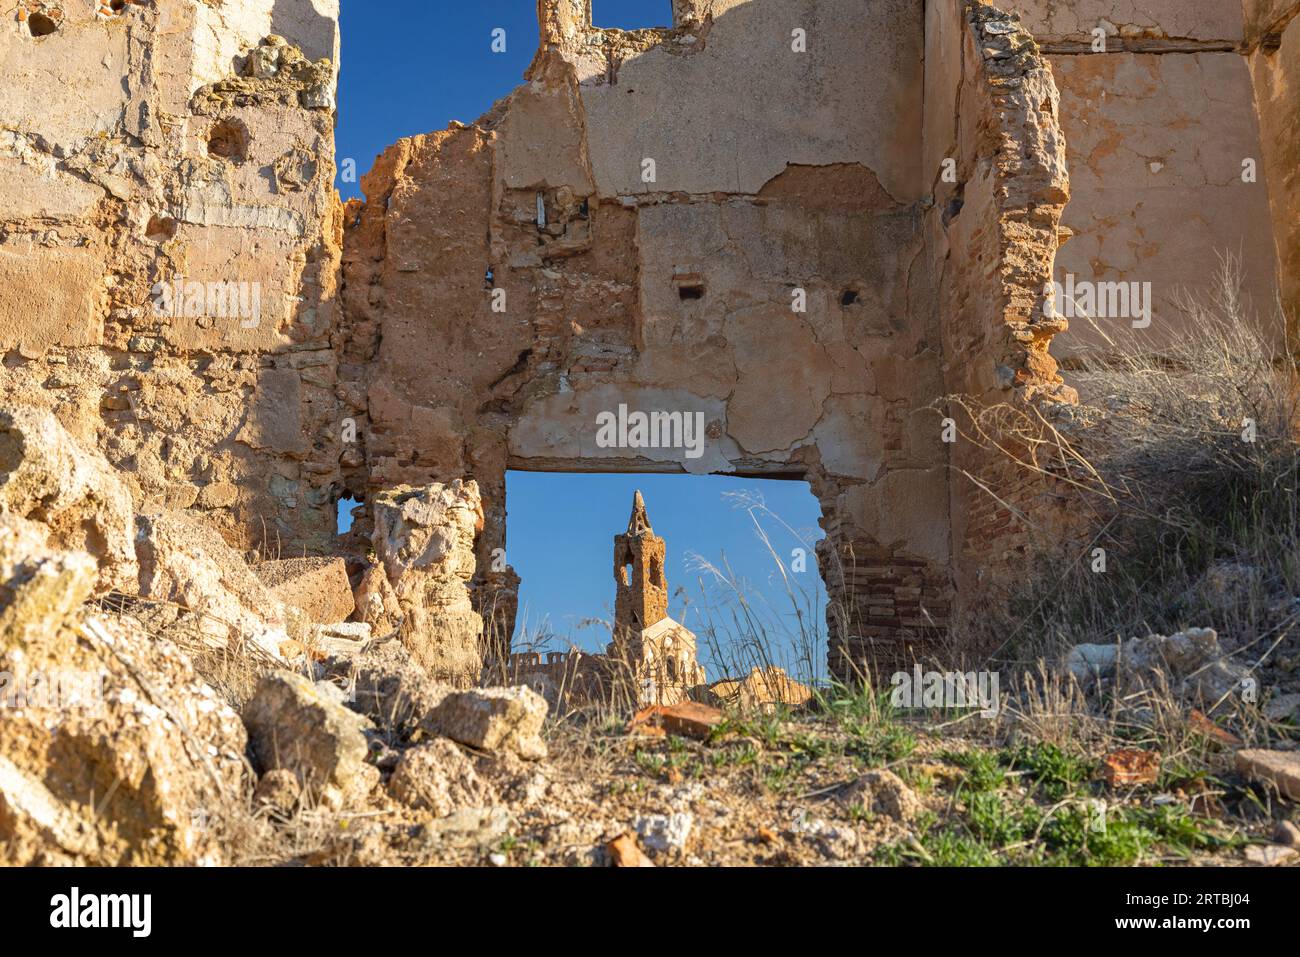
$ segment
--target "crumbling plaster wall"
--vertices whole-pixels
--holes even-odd
[[[332,500],[338,469],[333,300],[338,277],[341,213],[334,189],[333,119],[338,46],[337,0],[133,0],[116,11],[92,0],[20,1],[0,8],[0,290],[0,390],[5,402],[50,404],[73,434],[100,447],[126,476],[141,510],[163,505],[204,510],[236,545],[327,549],[333,537]],[[182,278],[203,301],[167,299]],[[33,30],[51,21],[57,30]]]
[[[1283,302],[1293,323],[1300,314],[1300,0],[1246,0],[1243,49],[1253,78],[1261,136],[1261,155],[1267,175]]]
[[[1151,330],[1157,342],[1188,333],[1177,304],[1180,295],[1212,295],[1223,254],[1238,256],[1248,302],[1263,318],[1270,318],[1280,285],[1285,305],[1294,310],[1296,149],[1295,52],[1288,57],[1285,37],[1300,3],[1247,2],[1245,18],[1234,3],[1010,0],[1000,4],[1021,18],[979,41],[991,84],[956,83],[954,63],[968,63],[976,50],[957,51],[951,7],[931,3],[927,28],[927,169],[935,169],[948,139],[947,119],[929,108],[937,93],[959,89],[952,152],[962,169],[955,186],[936,181],[935,198],[945,229],[931,247],[947,256],[941,279],[948,384],[984,408],[1014,394],[1016,407],[1052,419],[1068,421],[1072,390],[1061,381],[1047,346],[1066,363],[1081,352],[1106,349],[1087,321],[1046,315],[1034,290],[1048,279],[1150,283],[1155,300]],[[1054,546],[1072,560],[1092,541],[1083,516],[1058,484],[981,449],[970,420],[962,419],[965,436],[952,447],[953,580],[957,599],[952,625],[1003,599],[1003,591],[1033,566],[1034,553]],[[1056,84],[1014,69],[996,37],[1016,37],[1031,34]],[[1028,345],[1028,363],[1016,362],[1015,349],[977,362],[999,339],[980,341],[1002,325],[980,314],[997,302],[1010,303],[1012,342]],[[1034,100],[1045,110],[1059,88],[1059,140],[1053,144],[1036,132]],[[998,439],[1025,460],[1033,454],[1005,433]],[[1133,319],[1099,319],[1104,333],[1113,334]],[[988,273],[988,263],[1001,263],[1001,301]],[[1003,158],[1012,155],[1023,145],[1023,169],[1008,169]],[[1049,236],[1057,222],[1062,246],[1053,259]],[[1006,151],[996,143],[1008,124],[1014,128]],[[1105,52],[1094,51],[1094,28],[1105,35]],[[1242,177],[1248,158],[1258,175]],[[992,229],[1001,221],[1002,251]]]
[[[358,495],[394,484],[474,476],[483,492],[487,526],[480,542],[480,590],[492,591],[491,554],[505,545],[505,469],[721,472],[806,477],[818,495],[830,540],[822,561],[846,570],[828,578],[834,597],[870,616],[882,633],[924,626],[923,599],[940,625],[948,598],[948,497],[944,447],[924,421],[924,405],[943,393],[938,326],[922,231],[926,202],[920,167],[924,32],[920,5],[904,0],[679,4],[673,29],[626,32],[591,29],[585,4],[541,2],[542,43],[524,85],[476,123],[402,141],[385,153],[362,184],[368,200],[348,207],[345,249],[345,298],[349,335],[344,375],[363,425],[365,460],[347,475]],[[708,438],[697,458],[679,448],[607,448],[599,443],[597,417],[620,407],[701,414]],[[795,30],[806,31],[807,53],[792,49]]]
[[[395,143],[362,182],[368,200],[339,208],[332,184],[338,0],[138,0],[115,12],[89,0],[14,2],[0,24],[0,396],[52,405],[73,434],[98,444],[128,479],[138,504],[202,509],[238,546],[326,553],[335,548],[333,504],[339,496],[472,476],[482,488],[485,523],[477,544],[476,598],[508,635],[516,578],[505,564],[505,469],[729,472],[807,478],[821,502],[827,539],[819,559],[833,599],[831,665],[843,675],[855,659],[907,653],[945,630],[955,606],[1028,560],[1017,518],[961,476],[982,473],[1016,509],[1051,508],[1051,489],[985,462],[969,445],[943,443],[931,404],[952,393],[1052,407],[1072,400],[1047,346],[1066,325],[1043,313],[1042,285],[1054,275],[1153,282],[1160,329],[1175,329],[1169,302],[1179,289],[1203,286],[1218,250],[1241,252],[1256,303],[1296,291],[1295,1],[1231,3],[1005,0],[1027,26],[963,0],[673,0],[674,27],[630,32],[593,29],[587,0],[539,0],[541,44],[523,85],[476,122]],[[707,437],[697,457],[680,448],[609,448],[598,442],[597,416],[623,407],[702,415]],[[155,296],[174,279],[258,284],[260,318],[158,315]],[[1241,159],[1260,156],[1264,174],[1256,185],[1240,182]],[[1091,27],[1105,22],[1109,52],[1090,53]],[[27,23],[35,13],[57,20],[55,32],[37,37]],[[370,532],[364,515],[350,547]]]
[[[1285,82],[1276,89],[1275,121],[1256,109],[1257,91],[1279,73],[1262,67],[1262,58],[1242,56],[1250,49],[1240,2],[1227,0],[1001,0],[1002,8],[1017,13],[1047,55],[1061,93],[1061,123],[1067,141],[1072,197],[1063,219],[1070,236],[1058,256],[1057,279],[1072,275],[1076,281],[1151,283],[1153,307],[1149,332],[1157,343],[1187,332],[1178,302],[1185,295],[1204,297],[1213,291],[1223,255],[1239,257],[1243,289],[1256,313],[1271,317],[1280,285],[1274,231],[1295,235],[1275,203],[1270,216],[1270,190],[1276,193],[1283,178],[1294,182],[1294,147],[1289,165],[1285,159]],[[1086,321],[1077,318],[1057,348],[1062,357],[1105,349],[1104,340]],[[1106,334],[1131,327],[1131,317],[1097,319]],[[1282,0],[1247,0],[1247,8],[1267,8],[1281,16]],[[1261,146],[1261,114],[1279,130]],[[1243,180],[1243,161],[1258,164],[1255,181]],[[1105,52],[1093,52],[1096,29],[1105,33]],[[1251,20],[1267,20],[1271,14],[1256,11]]]

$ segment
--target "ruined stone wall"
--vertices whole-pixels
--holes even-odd
[[[923,621],[923,594],[942,617],[948,564],[947,485],[942,446],[921,425],[924,406],[943,391],[937,321],[923,248],[924,185],[920,169],[923,22],[914,2],[752,2],[680,3],[674,29],[630,32],[592,29],[584,4],[541,2],[542,42],[525,84],[476,123],[402,141],[385,154],[362,184],[368,201],[348,208],[345,259],[348,342],[344,372],[364,425],[365,462],[346,474],[354,493],[472,474],[482,487],[487,524],[480,542],[480,576],[505,538],[505,469],[723,472],[807,478],[823,505],[832,603],[862,609],[882,636]],[[620,408],[679,413],[704,427],[699,447],[608,447],[597,423]]]
[[[1065,140],[1058,121],[1059,99],[1051,68],[1032,37],[1015,18],[985,4],[934,3],[930,5],[927,39],[927,88],[926,165],[934,174],[934,204],[927,221],[941,316],[945,387],[952,400],[940,406],[946,437],[951,470],[950,511],[954,560],[951,567],[957,602],[950,624],[976,611],[991,589],[1022,576],[1030,563],[1031,525],[1051,519],[1054,508],[1051,486],[981,441],[976,420],[981,410],[1004,405],[1014,416],[1074,403],[1076,394],[1063,381],[1048,346],[1069,325],[1046,311],[1042,289],[1053,277],[1062,213],[1070,199]],[[937,109],[944,96],[953,97],[954,111]]]
[[[1294,245],[1295,107],[1283,37],[1298,4],[1247,4],[1246,26],[1234,5],[1175,2],[1137,5],[1118,0],[1068,3],[1009,1],[1002,6],[1021,15],[1019,27],[1032,34],[1055,84],[1011,68],[998,34],[977,39],[991,83],[961,85],[956,154],[987,165],[989,157],[1022,155],[1030,161],[1007,193],[998,177],[970,176],[963,161],[956,188],[937,183],[935,195],[949,253],[942,293],[949,317],[977,316],[1001,294],[1013,326],[1030,319],[1012,338],[1028,345],[1031,363],[970,361],[986,347],[970,334],[1000,328],[997,321],[945,323],[948,381],[953,393],[971,397],[973,409],[1006,403],[1006,412],[976,423],[952,406],[962,437],[951,447],[956,622],[998,603],[1048,557],[1074,560],[1091,549],[1095,528],[1088,508],[1048,474],[1061,463],[1038,460],[1039,472],[1023,467],[1036,454],[1012,432],[1041,436],[1050,425],[1068,427],[1072,390],[1062,386],[1045,344],[1067,364],[1079,352],[1105,350],[1104,338],[1084,319],[1045,315],[1035,287],[1051,279],[1150,283],[1154,300],[1151,331],[1157,342],[1190,332],[1178,308],[1179,297],[1213,295],[1223,255],[1238,256],[1249,307],[1268,317],[1280,288],[1293,310],[1296,269],[1287,252]],[[958,57],[942,4],[930,4],[927,108],[938,90],[954,89],[954,62],[970,62],[973,49]],[[941,161],[943,115],[927,110],[927,168]],[[1034,116],[1035,106],[1058,111],[1062,140],[1051,145],[1033,131],[1048,118]],[[1130,327],[1135,316],[1098,319],[1106,335]],[[996,142],[1008,122],[1030,134],[1011,132],[1003,149]],[[1050,235],[1057,220],[1062,246],[1053,258]],[[1012,227],[1001,229],[1001,260],[992,230],[999,219]],[[1022,35],[1009,24],[995,28],[1011,39]],[[1000,284],[984,267],[1001,261]]]
[[[545,698],[555,713],[563,713],[569,709],[588,706],[620,706],[633,700],[635,683],[629,680],[629,670],[624,664],[605,655],[591,655],[579,651],[542,653],[529,651],[510,654],[502,679],[510,684],[525,684]]]
[[[1072,198],[1062,220],[1071,237],[1059,253],[1057,275],[1088,283],[1121,282],[1149,283],[1153,302],[1149,333],[1158,342],[1187,331],[1178,304],[1181,295],[1205,296],[1213,292],[1223,255],[1239,257],[1243,289],[1257,313],[1272,313],[1280,280],[1273,230],[1295,235],[1276,204],[1270,216],[1270,196],[1295,176],[1294,154],[1284,160],[1285,94],[1279,86],[1272,109],[1257,109],[1257,89],[1279,75],[1268,58],[1242,55],[1251,49],[1239,0],[1002,0],[1000,7],[1019,14],[1046,54],[1061,93],[1061,123],[1067,142]],[[1103,338],[1084,320],[1075,320],[1056,350],[1062,357],[1105,348]],[[1295,4],[1246,1],[1256,23]],[[1131,317],[1102,317],[1097,321],[1106,334],[1131,327]],[[1247,159],[1257,166],[1253,181],[1242,176]],[[1104,35],[1104,52],[1095,52],[1096,29]],[[1261,142],[1261,127],[1282,124]]]
[[[162,505],[203,511],[233,545],[289,555],[364,549],[374,518],[363,514],[351,539],[334,539],[334,503],[346,492],[372,504],[386,489],[475,478],[483,495],[473,592],[493,635],[509,637],[517,579],[505,559],[505,470],[714,472],[807,479],[822,505],[833,671],[846,675],[858,660],[915,654],[993,579],[1015,577],[1029,559],[1024,517],[1054,514],[1052,487],[963,442],[942,442],[937,402],[954,394],[1041,410],[1072,401],[1047,347],[1066,325],[1043,312],[1043,286],[1054,277],[1152,282],[1157,332],[1177,332],[1176,294],[1204,288],[1221,252],[1240,253],[1254,304],[1297,297],[1296,1],[1004,0],[1024,21],[960,0],[674,0],[671,29],[630,31],[593,29],[587,0],[539,0],[540,46],[523,85],[477,121],[395,143],[362,181],[367,200],[340,207],[332,187],[338,0],[138,0],[115,8],[90,0],[13,0],[0,23],[0,395],[5,403],[51,405],[74,436],[98,446],[127,479],[139,511]],[[678,431],[664,444],[601,422],[667,412]],[[1078,321],[1053,351],[1097,346]],[[1257,181],[1242,180],[1243,160],[1259,159]]]
[[[163,505],[203,510],[240,547],[324,551],[333,535],[332,498],[339,454],[333,342],[341,221],[332,185],[334,100],[338,53],[337,0],[137,0],[112,6],[89,0],[19,0],[0,8],[0,311],[0,391],[6,404],[50,404],[74,435],[100,448],[125,475],[141,510]]]

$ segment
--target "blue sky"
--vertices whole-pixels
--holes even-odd
[[[518,631],[549,631],[559,646],[569,642],[594,651],[609,638],[601,627],[579,627],[584,619],[610,619],[613,605],[612,536],[625,529],[635,488],[643,491],[656,532],[667,539],[671,613],[698,632],[706,618],[729,618],[737,597],[689,558],[692,552],[717,566],[728,564],[756,614],[773,631],[798,631],[791,603],[771,553],[757,535],[755,516],[770,535],[773,548],[789,568],[793,549],[808,546],[806,571],[792,576],[802,607],[824,616],[825,594],[810,546],[820,536],[818,504],[804,482],[743,480],[718,476],[511,474],[508,479],[508,560],[523,577]],[[351,157],[360,175],[369,169],[378,153],[401,137],[445,128],[452,119],[471,123],[520,83],[537,45],[535,0],[480,0],[471,4],[422,0],[342,0],[342,64],[337,137],[339,162]],[[667,26],[671,18],[669,0],[594,0],[593,20],[597,25],[622,27]],[[738,508],[729,493],[744,493],[774,513]],[[492,30],[506,30],[506,53],[491,52]],[[358,183],[337,182],[344,197],[360,196]]]
[[[375,157],[399,138],[446,128],[451,120],[471,123],[520,83],[536,49],[538,36],[535,0],[474,0],[468,3],[439,0],[342,0],[342,44],[337,147],[340,171],[346,158],[354,160],[358,178],[372,167]],[[594,0],[593,20],[597,25],[628,28],[670,25],[671,0]],[[340,180],[336,181],[343,198],[361,196],[359,184]],[[505,29],[506,52],[492,53],[493,30]]]

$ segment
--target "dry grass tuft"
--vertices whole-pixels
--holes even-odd
[[[1296,368],[1281,316],[1267,324],[1252,319],[1241,300],[1235,263],[1225,260],[1216,295],[1207,301],[1184,301],[1186,333],[1156,341],[1144,331],[1105,336],[1109,350],[1077,362],[1069,375],[1085,400],[1078,408],[975,407],[969,400],[950,400],[967,413],[966,438],[1034,473],[1052,477],[1089,535],[1061,546],[1043,538],[1041,554],[1051,557],[1027,572],[1023,587],[1004,596],[1009,613],[985,623],[1003,657],[1026,668],[1075,644],[1173,632],[1190,625],[1214,625],[1240,653],[1254,647],[1257,657],[1291,637],[1296,617],[1278,614],[1280,605],[1300,593],[1300,519],[1296,491],[1300,475]],[[1214,575],[1236,577],[1243,584],[1227,593],[1214,587]],[[1093,569],[1097,548],[1105,549],[1105,573]]]

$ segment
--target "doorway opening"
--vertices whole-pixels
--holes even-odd
[[[747,674],[752,667],[778,666],[805,682],[822,678],[827,642],[827,591],[817,565],[816,543],[824,537],[819,503],[806,481],[712,475],[536,472],[512,470],[507,473],[507,561],[522,578],[511,651],[544,653],[576,650],[591,654],[604,653],[613,637],[617,586],[666,593],[666,615],[696,634],[699,660],[712,680]],[[664,540],[664,555],[648,554],[642,579],[626,553],[615,551],[615,536],[627,533],[634,494],[640,490],[653,534]],[[640,605],[627,614],[641,615]]]

